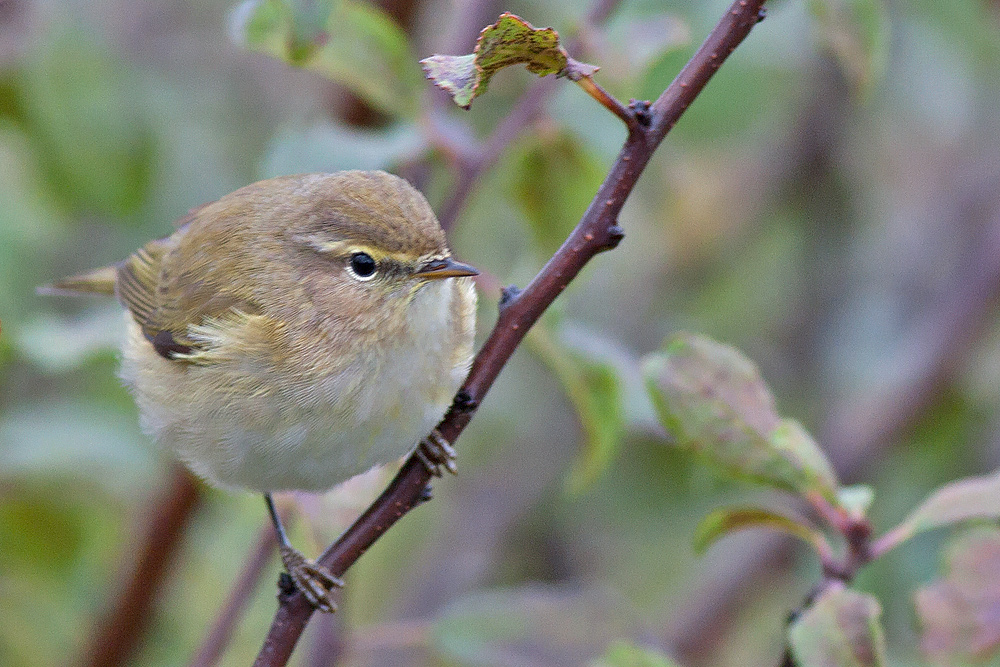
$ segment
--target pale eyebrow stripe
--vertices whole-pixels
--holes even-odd
[[[314,235],[297,236],[297,240],[307,245],[316,251],[327,254],[334,254],[341,253],[349,249],[353,244],[345,240],[337,240],[333,241],[326,239],[319,235],[313,234]]]
[[[358,251],[367,253],[378,261],[389,259],[405,265],[415,261],[413,255],[402,252],[387,253],[367,245],[346,240],[329,240],[317,234],[301,236],[296,238],[316,251],[326,254],[335,255]]]

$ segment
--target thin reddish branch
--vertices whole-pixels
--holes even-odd
[[[171,475],[164,490],[150,502],[143,516],[150,518],[142,524],[148,527],[141,544],[139,556],[125,580],[121,593],[114,598],[115,603],[96,628],[82,663],[88,667],[112,667],[125,664],[133,653],[144,635],[152,616],[153,608],[169,568],[179,551],[187,524],[198,506],[201,496],[198,483],[186,469],[178,464],[172,467]]]
[[[631,109],[624,105],[593,80],[592,76],[583,76],[575,81],[590,96],[625,123],[630,133],[640,130],[636,125],[640,124],[639,116]]]
[[[658,145],[726,58],[759,22],[764,0],[736,0],[683,70],[649,109],[642,107],[643,123],[636,123],[599,191],[571,235],[524,290],[504,301],[496,326],[474,360],[469,376],[437,430],[453,444],[470,421],[478,406],[529,329],[587,263],[600,252],[614,248],[624,235],[616,220],[626,200]],[[339,577],[392,525],[415,506],[431,478],[425,467],[415,458],[408,459],[390,485],[366,511],[318,560]],[[303,596],[297,592],[281,598],[279,608],[256,662],[255,667],[285,666],[313,610]]]

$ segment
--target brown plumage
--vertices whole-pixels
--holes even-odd
[[[288,488],[322,489],[407,452],[443,413],[470,362],[475,297],[465,267],[453,262],[442,231],[424,197],[401,178],[378,172],[294,175],[254,183],[188,213],[171,236],[149,242],[119,264],[59,281],[52,286],[56,291],[114,293],[129,313],[130,336],[124,351],[123,376],[135,395],[145,427],[207,479],[226,486],[246,486],[264,491]],[[379,268],[372,278],[359,278],[349,268],[356,254],[368,254]],[[289,452],[287,470],[273,449],[307,451],[305,462]],[[428,269],[436,262],[463,267],[455,272]],[[298,436],[276,432],[302,427]]]
[[[388,463],[407,453],[442,417],[471,363],[476,298],[471,278],[475,270],[452,259],[442,231],[424,197],[403,180],[379,171],[289,176],[258,182],[189,212],[169,237],[152,241],[120,263],[56,282],[48,291],[114,294],[126,308],[128,334],[123,350],[122,377],[134,395],[144,428],[207,480],[223,486],[244,487],[264,492],[277,525],[283,563],[315,606],[331,612],[334,606],[327,593],[338,581],[290,546],[274,511],[269,492],[284,489],[325,490],[378,464]]]

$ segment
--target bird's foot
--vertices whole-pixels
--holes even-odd
[[[423,440],[418,446],[415,453],[428,471],[434,476],[441,477],[444,469],[453,474],[457,474],[456,451],[444,436],[435,428],[428,437]]]
[[[295,585],[304,595],[313,607],[321,611],[332,613],[336,611],[337,607],[331,596],[332,589],[343,587],[344,582],[335,576],[326,568],[305,557],[302,553],[290,546],[279,546],[279,550],[283,564]]]

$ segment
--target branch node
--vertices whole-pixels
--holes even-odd
[[[468,414],[473,412],[479,408],[479,401],[474,398],[467,390],[463,389],[456,394],[454,399],[452,408],[456,413],[463,414]]]
[[[824,563],[822,568],[825,580],[834,580],[849,584],[853,580],[855,572],[849,567],[839,562],[833,563]]]
[[[651,123],[652,117],[650,112],[651,102],[647,100],[637,100],[633,98],[630,101],[628,107],[634,116],[639,125],[643,127],[649,127]]]
[[[756,22],[759,23],[763,21],[767,16],[767,11],[765,7],[761,7],[758,11],[757,17],[756,18]]]
[[[417,505],[423,504],[433,500],[433,489],[431,484],[427,484],[420,493],[420,494],[417,498]]]
[[[873,529],[871,524],[866,518],[854,519],[852,518],[845,528],[844,536],[851,545],[861,545],[868,541],[872,535]]]
[[[289,573],[283,570],[279,575],[277,583],[278,591],[279,589],[278,596],[279,602],[283,603],[289,597],[296,593],[297,589],[293,579]]]
[[[521,289],[512,284],[501,289],[501,297],[498,305],[498,309],[501,314],[511,305],[517,300],[521,293]]]
[[[607,235],[607,239],[600,249],[601,252],[612,250],[618,246],[625,236],[625,232],[623,228],[616,223],[608,228]]]

